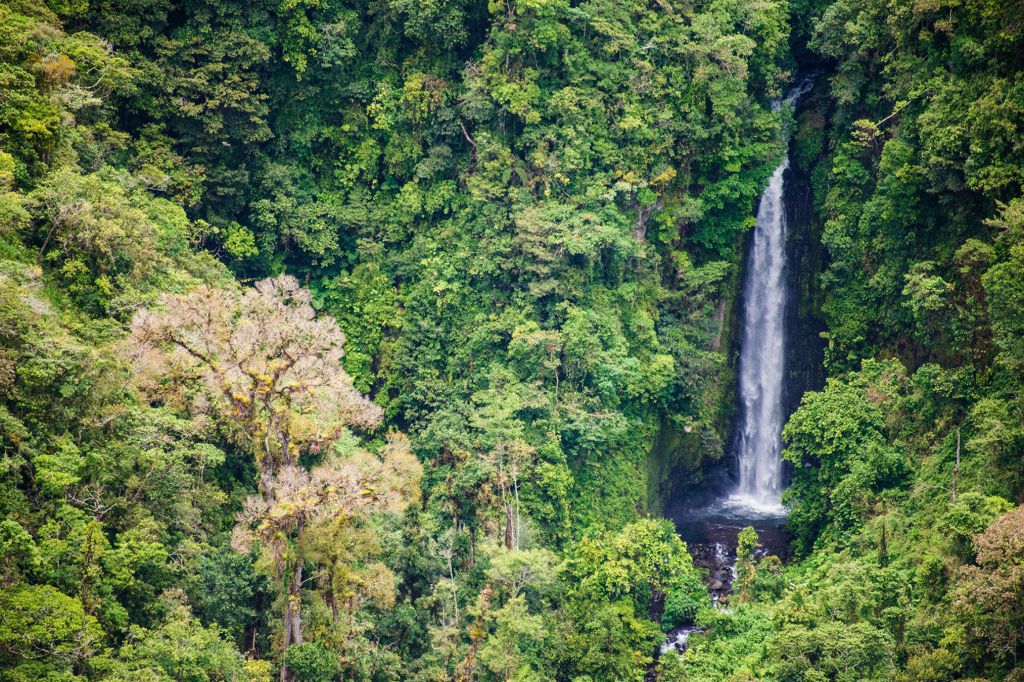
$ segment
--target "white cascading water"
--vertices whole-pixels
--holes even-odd
[[[785,354],[783,321],[785,314],[786,296],[784,280],[786,225],[782,175],[789,166],[788,154],[774,172],[761,198],[749,260],[745,291],[744,332],[740,358],[740,394],[744,405],[743,424],[740,431],[738,456],[740,477],[738,500],[760,507],[779,507],[781,499],[781,433],[783,425],[782,395]],[[813,79],[808,78],[791,90],[784,101],[792,107],[813,86]],[[781,101],[774,104],[776,110],[781,109]]]

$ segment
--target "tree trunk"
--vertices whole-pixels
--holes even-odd
[[[339,615],[337,599],[336,582],[336,571],[332,565],[330,581],[331,588],[330,592],[333,617],[333,622],[337,624]]]
[[[516,549],[519,550],[521,526],[520,509],[518,490],[517,472],[516,474],[517,467],[513,467],[513,481],[515,497],[515,521],[514,544]]]
[[[958,426],[957,431],[956,462],[953,472],[952,493],[951,503],[955,504],[957,496],[957,476],[960,466],[960,429]]]
[[[299,562],[294,569],[294,579],[287,584],[287,598],[284,619],[284,640],[283,653],[286,654],[288,648],[293,644],[299,644],[303,643],[301,628],[301,591],[303,566]],[[281,682],[291,682],[294,678],[282,659]]]
[[[300,563],[296,567],[294,572],[295,576],[294,580],[289,590],[289,606],[293,607],[292,627],[293,629],[292,644],[301,644],[304,642],[301,629],[301,592],[303,567]]]
[[[273,504],[274,492],[274,471],[275,469],[272,457],[268,452],[263,458],[260,463],[260,488],[265,502],[269,504]]]
[[[512,546],[513,515],[512,505],[510,503],[505,505],[506,509],[506,523],[504,543],[507,550],[511,550]]]
[[[35,260],[37,264],[39,263],[49,243],[49,242],[57,227],[56,221],[51,227],[37,256]],[[475,144],[474,147],[475,150]]]
[[[291,599],[287,599],[286,604],[284,618],[284,639],[283,650],[285,653],[292,643],[292,617],[293,619]],[[280,682],[289,682],[291,675],[285,663],[284,656],[282,656],[282,664],[280,674]]]
[[[487,631],[485,626],[486,616],[490,606],[493,593],[491,581],[488,580],[481,594],[480,607],[480,612],[473,627],[470,631],[471,643],[469,651],[465,660],[456,670],[456,681],[461,682],[471,682],[473,675],[478,649],[481,643],[487,636]]]

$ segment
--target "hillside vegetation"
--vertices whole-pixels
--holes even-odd
[[[221,682],[456,681],[1024,680],[1024,390],[1024,6],[1010,1],[903,0],[640,2],[617,0],[373,1],[0,0],[0,678],[5,682]],[[814,292],[826,325],[828,385],[806,395],[784,431],[794,481],[785,498],[797,560],[788,566],[754,551],[758,538],[741,534],[741,576],[729,610],[712,609],[700,571],[661,511],[671,489],[695,488],[728,465],[735,409],[735,327],[744,254],[758,198],[788,146],[795,171],[810,182],[816,235],[827,255]],[[665,630],[692,621],[703,627],[683,656],[656,656]],[[801,73],[816,71],[816,85],[800,112],[772,106]]]

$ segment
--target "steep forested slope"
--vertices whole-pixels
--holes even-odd
[[[698,637],[686,661],[692,679],[905,679],[909,680],[1020,679],[1022,516],[1021,511],[1024,413],[1020,410],[1024,223],[1021,211],[1021,8],[1013,3],[900,3],[838,2],[824,8],[814,25],[808,47],[825,59],[828,77],[807,109],[799,114],[792,152],[797,170],[812,181],[818,234],[829,258],[820,275],[822,313],[828,324],[826,362],[831,377],[824,391],[806,394],[784,431],[787,459],[795,464],[792,488],[785,497],[796,548],[809,558],[783,571],[767,560],[746,569],[744,604],[732,614],[704,614],[711,631]]]
[[[1014,677],[1021,629],[1021,497],[1024,250],[1020,7],[1012,3],[870,2],[492,2],[22,2],[0,3],[0,339],[0,663],[4,679],[381,680],[877,679]],[[802,562],[790,568],[748,552],[731,613],[713,610],[685,547],[657,514],[669,481],[693,483],[725,463],[734,405],[731,342],[744,241],[764,183],[782,155],[789,125],[794,166],[813,183],[815,225],[829,260],[817,280],[828,330],[828,387],[807,397],[785,431],[794,468],[790,527]],[[710,627],[682,658],[653,661],[663,626],[695,620]],[[770,106],[799,70],[819,69],[817,92],[800,115]]]

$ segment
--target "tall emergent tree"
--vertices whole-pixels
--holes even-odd
[[[379,457],[351,447],[349,427],[368,429],[380,423],[382,411],[354,389],[340,362],[345,338],[332,317],[318,316],[310,305],[310,295],[292,276],[260,280],[252,290],[222,290],[200,287],[188,295],[162,295],[158,310],[139,310],[132,323],[132,347],[139,366],[137,385],[152,397],[181,405],[195,418],[212,418],[237,446],[250,452],[256,459],[261,494],[247,499],[231,544],[238,551],[249,552],[254,541],[259,541],[267,563],[288,594],[283,616],[283,648],[303,643],[300,608],[304,565],[319,555],[316,531],[351,519],[362,510],[374,507],[399,510],[418,493],[421,468],[402,434],[391,434]],[[299,457],[308,453],[320,456],[320,464],[310,469],[299,465]],[[281,681],[293,678],[283,663]]]

